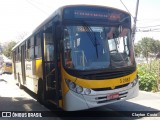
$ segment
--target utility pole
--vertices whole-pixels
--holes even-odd
[[[136,28],[137,17],[138,13],[139,1],[140,0],[137,0],[136,9],[134,20],[133,31],[132,30],[133,38],[133,42],[135,40],[135,36]]]

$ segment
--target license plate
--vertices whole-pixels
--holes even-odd
[[[115,94],[111,94],[107,96],[107,100],[110,100],[119,98],[119,93],[113,93]]]

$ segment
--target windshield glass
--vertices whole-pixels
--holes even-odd
[[[121,67],[125,67],[133,65],[133,53],[131,53],[132,49],[130,41],[130,29],[126,28],[118,27],[109,27],[97,26],[93,26],[81,25],[83,26],[77,25],[79,26],[66,26],[64,29],[64,58],[64,63],[67,68],[82,70],[100,69],[105,68],[114,67],[116,68]]]
[[[11,67],[12,65],[12,63],[6,63],[6,67]]]

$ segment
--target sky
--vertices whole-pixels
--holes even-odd
[[[20,35],[26,33],[30,33],[42,22],[52,13],[58,8],[65,5],[82,4],[100,5],[118,8],[127,11],[123,4],[121,3],[123,2],[133,17],[135,17],[135,12],[136,4],[137,0],[0,0],[0,43],[4,43],[8,41],[15,40],[20,40],[18,39]],[[137,29],[135,42],[139,41],[140,40],[144,37],[150,37],[154,39],[159,39],[160,41],[160,13],[159,15],[160,7],[160,0],[139,0],[139,5],[137,21]]]

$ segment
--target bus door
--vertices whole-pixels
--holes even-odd
[[[17,79],[16,74],[16,51],[13,51],[13,67],[12,68],[14,72],[14,79]]]
[[[25,45],[22,45],[21,48],[21,65],[22,73],[23,85],[27,84],[26,83],[26,79],[25,70]]]
[[[44,71],[45,69],[44,73],[46,82],[46,97],[49,101],[50,100],[56,104],[57,104],[56,85],[56,69],[54,53],[55,52],[54,49],[54,43],[53,36],[52,27],[48,28],[45,32],[44,34],[43,32],[44,46],[44,68],[45,66]]]

